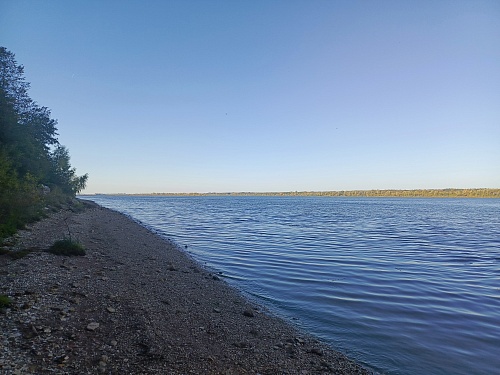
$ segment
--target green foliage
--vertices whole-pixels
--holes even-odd
[[[10,306],[12,303],[11,299],[8,296],[4,295],[0,295],[0,308],[5,308],[10,307]]]
[[[43,217],[45,207],[64,207],[66,201],[84,189],[88,178],[87,174],[77,177],[75,169],[71,167],[69,153],[66,147],[59,144],[57,137],[57,121],[51,118],[50,110],[37,104],[28,96],[29,83],[25,81],[23,67],[17,64],[14,54],[3,47],[0,47],[0,239],[9,236],[26,223]],[[47,193],[49,187],[51,192]]]
[[[11,258],[15,260],[24,258],[26,256],[32,252],[32,250],[28,249],[24,249],[26,250],[16,251],[11,251],[9,255]]]
[[[49,253],[50,252],[56,255],[75,256],[84,256],[86,253],[84,248],[82,244],[77,241],[70,239],[57,240],[49,249]]]
[[[68,149],[64,146],[58,145],[50,155],[52,168],[50,176],[53,183],[60,187],[64,193],[73,196],[85,188],[88,177],[87,173],[82,176],[77,176],[75,168],[71,168],[69,153]]]

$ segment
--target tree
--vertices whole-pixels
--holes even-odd
[[[74,194],[78,193],[85,188],[88,177],[87,173],[82,176],[77,176],[75,168],[71,168],[70,159],[68,148],[59,144],[51,154],[52,168],[51,182],[60,187],[67,194]]]
[[[85,187],[89,175],[78,176],[70,163],[69,151],[57,139],[57,121],[51,118],[51,113],[48,108],[39,105],[28,96],[29,84],[25,80],[23,66],[17,64],[14,54],[3,47],[0,47],[0,238],[10,233],[18,227],[38,216],[46,203],[58,200],[66,200],[73,197]],[[55,193],[50,196],[44,196],[40,189],[42,185],[50,186],[52,190],[63,194]]]

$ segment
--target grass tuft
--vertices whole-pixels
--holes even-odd
[[[26,256],[32,252],[32,250],[30,249],[26,249],[24,250],[12,252],[9,254],[11,258],[15,260],[24,258]]]
[[[77,241],[70,239],[57,240],[51,247],[50,247],[48,251],[53,254],[57,255],[72,256],[84,256],[86,253],[84,248],[82,244]]]
[[[36,248],[32,248],[30,249],[26,249],[18,251],[14,251],[5,249],[0,249],[0,255],[6,255],[10,257],[11,259],[16,260],[24,258],[24,257],[33,252],[37,250]]]
[[[0,295],[0,308],[5,308],[10,307],[10,306],[12,302],[10,298],[8,296],[4,295]]]

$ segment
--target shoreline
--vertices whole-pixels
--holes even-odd
[[[31,254],[21,259],[13,260],[5,254],[0,256],[0,293],[9,296],[14,303],[0,314],[0,328],[4,336],[0,339],[0,372],[7,374],[96,374],[332,374],[367,374],[371,372],[330,347],[278,317],[274,316],[198,263],[187,253],[125,215],[85,200],[86,210],[80,213],[60,211],[20,232],[14,250],[31,249]],[[85,246],[87,253],[85,257],[66,257],[53,255],[44,251],[55,241],[68,236],[68,227],[72,236]]]

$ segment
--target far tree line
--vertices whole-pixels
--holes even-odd
[[[55,209],[65,204],[84,188],[88,178],[87,174],[78,176],[70,163],[69,150],[58,142],[57,121],[51,117],[51,113],[48,108],[40,105],[29,96],[28,92],[30,85],[25,79],[23,66],[18,64],[13,53],[0,46],[0,239],[11,234],[28,222],[38,219],[49,209]]]
[[[148,196],[314,196],[337,197],[412,197],[416,198],[421,197],[433,198],[431,197],[442,198],[500,198],[500,189],[488,188],[480,188],[462,189],[451,188],[447,189],[422,189],[402,190],[398,189],[388,190],[353,190],[331,191],[298,191],[276,192],[235,192],[213,193],[156,193],[134,194],[108,194],[111,195],[125,195]]]

